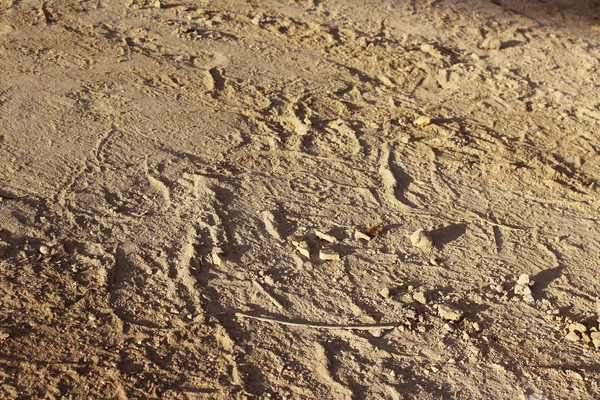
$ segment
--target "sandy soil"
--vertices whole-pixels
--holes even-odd
[[[314,0],[126,1],[0,0],[0,398],[187,399],[540,399],[600,397],[598,306],[600,136],[600,5],[599,1],[439,0]]]

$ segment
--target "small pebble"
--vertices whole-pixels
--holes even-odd
[[[525,274],[521,274],[518,279],[517,281],[517,285],[524,286],[528,286],[530,283],[530,279],[529,275]]]
[[[482,49],[487,50],[498,50],[501,48],[502,44],[500,40],[496,37],[492,36],[485,39],[484,39],[480,46]]]
[[[260,15],[258,15],[254,17],[251,21],[251,23],[255,25],[259,25],[261,21],[261,19],[262,19]]]
[[[427,300],[424,293],[422,292],[417,292],[413,293],[413,299],[418,302],[422,304],[426,304],[427,302]]]
[[[420,46],[420,50],[423,52],[428,53],[432,52],[434,49],[432,45],[425,43]]]
[[[461,311],[457,310],[450,306],[442,304],[438,306],[438,314],[442,319],[453,322],[457,322],[458,321],[462,318],[463,314]]]
[[[268,275],[264,277],[264,282],[269,285],[273,286],[275,284],[274,280],[270,275],[269,277]]]
[[[425,251],[432,249],[433,243],[429,235],[424,229],[419,229],[409,236],[410,241],[413,246]]]
[[[531,303],[535,302],[535,300],[531,294],[525,294],[523,297],[523,301],[527,303]]]
[[[415,119],[414,124],[415,125],[419,127],[424,127],[430,125],[432,122],[431,118],[424,116],[422,116]]]

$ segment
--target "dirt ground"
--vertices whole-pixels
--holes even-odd
[[[0,0],[0,398],[55,399],[588,399],[600,397],[599,268],[600,240],[600,1],[536,0],[307,0],[131,1]]]

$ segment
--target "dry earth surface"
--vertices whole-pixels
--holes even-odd
[[[600,335],[598,331],[600,168],[600,5],[599,1],[439,0],[311,0],[130,1],[0,0],[0,398],[181,399],[514,399],[599,398]]]

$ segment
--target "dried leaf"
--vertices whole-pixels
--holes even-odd
[[[383,228],[381,224],[373,226],[367,230],[367,234],[373,237],[377,237],[382,232]]]

